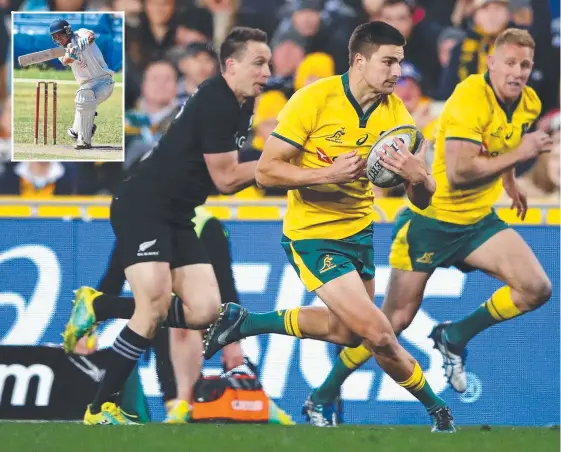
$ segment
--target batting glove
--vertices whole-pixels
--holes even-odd
[[[89,46],[90,42],[88,37],[81,37],[83,38],[78,38],[77,43],[77,45],[80,50],[84,50],[85,49]]]
[[[75,60],[78,60],[78,49],[74,47],[68,47],[66,52],[69,57]]]

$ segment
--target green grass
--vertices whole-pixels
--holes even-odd
[[[63,70],[45,69],[41,69],[36,66],[29,66],[28,68],[20,69],[14,69],[13,74],[13,79],[22,78],[48,80],[75,80],[71,70],[69,69]],[[115,82],[119,83],[123,81],[122,72],[118,72],[114,74],[113,78]]]
[[[20,144],[32,144],[34,135],[35,95],[35,84],[14,81],[13,95],[14,99],[13,110],[14,123],[13,128],[14,142]],[[113,144],[122,143],[122,113],[123,105],[122,100],[123,86],[115,86],[112,96],[106,101],[98,106],[98,115],[95,120],[97,130],[94,136],[93,143]],[[73,142],[67,134],[67,128],[73,124],[75,110],[74,99],[78,84],[59,84],[57,88],[57,144],[72,144]],[[48,124],[48,142],[52,144],[52,85],[49,89]],[[39,143],[43,142],[43,130],[44,92],[42,86],[41,91],[39,123]]]
[[[286,427],[267,425],[193,425],[175,426],[160,424],[117,427],[112,426],[88,427],[77,424],[47,423],[39,424],[0,424],[1,451],[6,452],[33,451],[50,452],[128,451],[139,452],[171,451],[206,452],[275,452],[279,451],[300,452],[363,452],[525,452],[559,452],[559,431],[545,428],[494,428],[490,431],[482,431],[478,428],[460,428],[457,434],[431,434],[427,427],[346,426],[335,429],[320,429],[307,426]]]

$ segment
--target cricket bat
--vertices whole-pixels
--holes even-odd
[[[27,66],[43,62],[64,56],[66,49],[61,47],[58,47],[45,50],[24,55],[18,57],[18,61],[21,66]]]

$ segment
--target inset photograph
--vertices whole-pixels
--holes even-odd
[[[12,150],[12,161],[124,161],[124,14],[120,12],[94,13],[36,13],[12,12],[13,54],[12,96],[13,100]]]

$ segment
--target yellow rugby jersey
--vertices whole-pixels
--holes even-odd
[[[481,145],[481,152],[489,158],[493,158],[511,151],[519,146],[523,135],[530,127],[541,111],[541,103],[535,91],[529,87],[525,87],[519,100],[509,108],[496,97],[487,74],[472,75],[457,85],[456,89],[446,103],[438,122],[435,145],[435,154],[432,168],[437,187],[430,206],[423,211],[409,203],[412,210],[422,215],[457,224],[473,224],[489,214],[502,193],[502,181],[500,175],[488,183],[474,188],[453,190],[449,185],[446,173],[445,145],[447,140],[465,140]]]
[[[364,112],[350,91],[348,73],[341,76],[328,77],[317,81],[297,91],[290,99],[278,116],[278,125],[272,134],[302,150],[292,163],[302,168],[319,168],[329,166],[337,156],[358,148],[360,157],[366,158],[370,148],[381,133],[398,125],[415,123],[399,98],[393,93]],[[292,240],[319,238],[343,239],[361,231],[373,221],[374,215],[373,205],[374,197],[369,180],[366,176],[352,183],[319,185],[288,191],[288,209],[284,218],[283,233]]]

